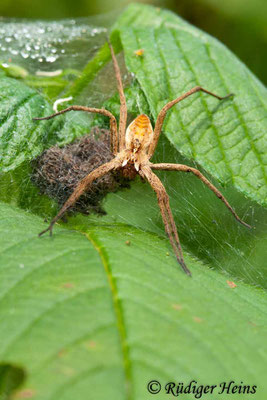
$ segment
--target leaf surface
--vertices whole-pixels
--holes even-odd
[[[221,96],[231,93],[235,94],[234,98],[221,103],[205,94],[195,94],[174,107],[167,115],[164,132],[174,146],[184,155],[195,160],[222,183],[232,185],[246,195],[262,204],[267,202],[267,186],[266,163],[267,146],[266,134],[267,128],[266,97],[266,89],[240,61],[227,49],[215,39],[195,28],[170,12],[157,10],[151,7],[134,4],[122,15],[116,25],[121,37],[127,66],[135,75],[146,97],[154,120],[161,109],[166,103],[196,86],[201,86]],[[134,52],[141,48],[145,53],[138,57]]]
[[[238,385],[241,380],[247,384],[258,385],[257,398],[264,399],[264,375],[266,355],[263,345],[266,334],[266,299],[261,291],[238,282],[235,290],[229,287],[226,277],[217,272],[208,271],[202,264],[187,256],[185,260],[193,266],[194,278],[190,279],[178,269],[174,258],[166,254],[169,248],[167,240],[122,224],[113,225],[105,224],[89,227],[80,221],[76,221],[76,226],[82,233],[55,227],[55,237],[36,237],[44,224],[39,218],[2,203],[0,209],[1,277],[0,281],[1,303],[1,357],[2,362],[23,366],[28,378],[16,396],[20,398],[27,393],[37,399],[70,399],[74,396],[79,399],[87,398],[102,399],[107,396],[111,399],[150,399],[146,387],[149,380],[156,379],[164,386],[169,380],[190,382],[193,376],[199,383],[207,382],[218,385],[226,380],[235,380]],[[163,392],[157,398],[167,397]]]
[[[146,387],[150,380],[157,379],[163,387],[157,399],[165,399],[164,385],[169,381],[189,383],[193,378],[200,384],[219,385],[223,382],[234,380],[236,384],[257,385],[257,399],[265,400],[266,332],[266,269],[265,256],[266,240],[265,211],[258,203],[264,204],[264,103],[265,89],[231,53],[216,41],[170,13],[142,5],[132,5],[121,15],[114,28],[113,39],[117,53],[121,47],[117,34],[119,30],[127,67],[136,77],[126,92],[131,116],[145,112],[154,118],[165,102],[198,83],[223,95],[234,89],[236,97],[220,104],[204,95],[197,95],[177,106],[168,117],[154,158],[156,162],[189,163],[206,170],[242,218],[254,226],[251,232],[238,224],[215,196],[194,177],[176,173],[158,173],[170,196],[171,204],[187,263],[193,274],[192,280],[185,276],[176,262],[165,234],[155,197],[150,188],[138,180],[132,184],[131,189],[108,195],[104,205],[107,212],[106,217],[78,216],[55,228],[54,236],[36,237],[47,225],[40,216],[50,218],[58,207],[44,196],[40,196],[30,180],[31,170],[30,161],[45,148],[55,144],[67,143],[87,132],[92,122],[82,113],[71,113],[53,121],[33,122],[32,117],[51,113],[51,105],[38,93],[20,81],[6,77],[0,70],[1,97],[0,102],[1,127],[0,234],[0,380],[8,371],[19,376],[3,380],[0,392],[7,396],[20,383],[20,389],[12,398],[33,398],[37,400],[74,400],[93,399],[128,400],[151,399]],[[110,97],[115,86],[112,68],[104,65],[109,59],[106,44],[67,90],[87,105]],[[111,110],[118,115],[118,95],[108,102]],[[137,57],[133,51],[144,48],[144,57]],[[49,93],[58,93],[59,88],[50,83]],[[235,398],[235,394],[220,395],[221,400]],[[75,69],[80,55],[75,53]],[[99,97],[100,88],[106,92]],[[220,187],[216,177],[226,188]],[[248,400],[256,398],[246,394]]]

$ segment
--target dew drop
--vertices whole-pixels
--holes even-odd
[[[26,23],[20,22],[0,22],[0,49],[1,53],[8,51],[12,57],[19,55],[23,59],[32,59],[40,62],[45,61],[49,63],[54,63],[61,55],[70,52],[69,45],[73,40],[78,40],[82,39],[87,40],[92,36],[105,32],[107,30],[103,28],[94,28],[84,23],[77,22],[75,19],[54,23],[52,22],[35,21]],[[78,57],[74,55],[71,51],[71,57]],[[60,49],[56,47],[60,45]]]
[[[19,53],[19,51],[11,48],[10,50],[9,48],[10,53],[14,55],[18,55]]]
[[[29,57],[29,54],[23,51],[20,52],[22,53],[20,53],[23,58],[26,59]]]
[[[56,61],[57,60],[57,56],[47,56],[46,59],[47,62],[51,62],[51,63]]]

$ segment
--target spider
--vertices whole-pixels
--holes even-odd
[[[52,219],[48,228],[39,233],[40,236],[49,231],[51,236],[54,224],[61,218],[66,211],[72,208],[81,195],[85,193],[94,180],[103,176],[110,171],[118,170],[123,176],[129,179],[134,179],[138,174],[144,180],[148,182],[156,194],[160,211],[166,232],[178,262],[186,274],[191,276],[191,273],[185,263],[181,246],[177,230],[169,203],[169,198],[165,188],[159,178],[152,170],[180,171],[192,173],[206,185],[225,205],[230,211],[238,222],[249,228],[251,227],[240,219],[226,199],[214,185],[198,170],[192,167],[181,164],[161,163],[153,164],[150,160],[155,151],[167,112],[175,105],[186,98],[200,91],[212,96],[219,100],[223,100],[233,95],[231,94],[221,97],[199,86],[193,88],[165,105],[158,114],[155,125],[153,130],[149,117],[143,114],[134,119],[127,128],[127,108],[120,71],[114,52],[112,45],[109,43],[110,50],[118,88],[120,100],[120,111],[119,128],[117,131],[117,122],[112,113],[105,109],[100,109],[74,105],[48,116],[40,118],[34,118],[34,120],[47,120],[70,111],[82,111],[101,114],[110,118],[110,145],[114,158],[110,161],[100,166],[91,172],[80,181],[69,198],[64,204],[56,216]]]

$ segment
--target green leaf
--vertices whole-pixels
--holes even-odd
[[[266,162],[267,146],[266,90],[261,84],[239,60],[219,42],[188,24],[170,12],[160,11],[152,7],[135,4],[129,7],[117,22],[115,28],[119,30],[128,68],[134,73],[148,101],[154,119],[165,104],[195,86],[201,86],[222,96],[232,92],[236,95],[233,100],[228,100],[219,104],[217,100],[205,94],[196,94],[177,105],[169,113],[163,130],[171,142],[183,155],[195,160],[221,182],[233,186],[252,199],[267,205],[267,191]],[[145,54],[138,58],[133,51],[143,49]]]
[[[88,119],[80,113],[74,121],[71,115],[67,115],[67,117],[49,121],[33,121],[33,117],[42,117],[53,113],[51,105],[37,92],[19,81],[4,76],[0,77],[0,89],[2,94],[0,100],[0,172],[5,172],[16,169],[26,161],[33,159],[45,149],[55,144],[65,144],[82,135],[88,128]]]
[[[82,233],[56,227],[54,237],[37,238],[37,234],[45,225],[39,218],[2,203],[0,209],[1,276],[0,281],[1,303],[0,358],[3,362],[22,366],[29,377],[16,396],[20,398],[27,393],[37,399],[105,399],[148,399],[147,382],[156,378],[163,386],[169,381],[189,382],[194,378],[198,383],[217,384],[229,380],[257,386],[257,399],[262,400],[266,391],[264,376],[266,357],[262,349],[266,336],[266,298],[260,290],[238,282],[235,290],[229,287],[225,276],[209,270],[199,262],[187,256],[186,261],[192,267],[194,278],[190,279],[180,271],[173,257],[166,254],[169,249],[168,241],[157,236],[122,224],[111,225],[107,224],[87,226],[77,220],[76,226]],[[167,396],[162,392],[157,398],[162,399]]]
[[[0,88],[1,92],[0,105],[0,170],[8,170],[16,167],[28,159],[32,158],[42,151],[43,147],[39,140],[41,136],[45,141],[47,137],[47,127],[41,124],[37,124],[32,121],[33,116],[42,116],[50,112],[51,109],[47,102],[38,93],[16,80],[4,77],[0,77]]]
[[[192,280],[183,274],[176,262],[165,234],[155,197],[150,187],[137,180],[130,189],[108,195],[104,205],[107,212],[106,217],[78,216],[55,228],[54,236],[36,237],[46,225],[40,217],[55,214],[57,206],[39,193],[30,182],[30,160],[50,145],[66,143],[87,132],[93,122],[83,114],[73,112],[54,121],[32,122],[31,117],[51,113],[51,107],[40,94],[18,81],[0,75],[1,97],[0,110],[4,123],[1,127],[4,139],[1,143],[2,169],[0,196],[5,203],[0,203],[0,364],[12,372],[19,371],[21,381],[16,377],[6,380],[0,367],[0,396],[4,393],[13,398],[58,399],[151,399],[146,387],[150,380],[157,379],[163,386],[157,399],[165,399],[164,386],[169,381],[189,383],[194,378],[201,384],[218,385],[222,382],[234,380],[236,384],[257,385],[257,400],[265,400],[266,330],[266,267],[265,259],[266,237],[266,213],[253,199],[263,203],[262,179],[254,175],[253,186],[249,186],[250,175],[233,174],[231,160],[218,161],[217,154],[228,140],[244,135],[244,126],[251,133],[251,143],[258,146],[257,136],[262,135],[263,119],[255,120],[256,113],[262,114],[262,105],[252,110],[262,99],[266,89],[220,44],[170,13],[139,5],[131,5],[118,20],[112,36],[117,52],[121,50],[120,37],[129,70],[137,75],[127,91],[127,100],[132,117],[144,111],[153,117],[170,97],[197,84],[196,78],[213,91],[227,91],[220,75],[244,93],[249,86],[249,94],[242,100],[237,93],[235,100],[219,104],[201,94],[181,104],[169,117],[155,155],[154,161],[184,163],[196,161],[209,172],[212,180],[217,176],[226,187],[216,184],[241,216],[255,227],[251,232],[238,225],[226,209],[203,184],[187,174],[158,173],[170,196],[171,204],[187,263],[193,274]],[[105,45],[88,65],[70,88],[82,104],[94,105],[95,95],[102,104],[116,86],[110,83],[114,76],[111,65],[100,70],[109,59]],[[202,51],[207,44],[223,72],[219,74]],[[252,165],[235,150],[236,165],[251,169]],[[118,114],[118,95],[108,101],[111,110]],[[133,52],[144,47],[144,57],[137,57]],[[205,153],[205,145],[214,144],[214,152]],[[229,126],[238,127],[226,137],[222,138]],[[194,61],[195,75],[188,67],[189,59]],[[17,120],[19,130],[12,129],[12,120]],[[233,290],[226,281],[234,281],[237,286]],[[38,101],[29,105],[27,95]],[[219,397],[230,399],[235,395],[227,394]],[[207,132],[210,141],[202,143]],[[22,388],[14,392],[25,378]]]

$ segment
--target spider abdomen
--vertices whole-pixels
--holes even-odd
[[[136,171],[139,171],[140,166],[143,162],[143,161],[148,159],[148,152],[153,136],[153,129],[150,120],[148,116],[143,114],[135,118],[128,127],[126,131],[125,142],[126,146],[125,153],[126,155],[123,161],[122,166],[126,166],[128,162],[132,163]]]
[[[131,122],[126,131],[126,148],[132,151],[136,152],[142,150],[147,150],[151,142],[153,135],[153,129],[149,118],[146,114],[141,114]]]

